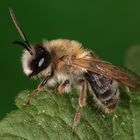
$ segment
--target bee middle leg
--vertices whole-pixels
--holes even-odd
[[[58,94],[62,94],[67,93],[70,91],[71,85],[70,80],[68,79],[58,85],[57,89],[56,89]]]
[[[79,101],[75,116],[73,121],[72,130],[73,135],[75,132],[75,130],[80,120],[82,111],[84,106],[86,105],[87,93],[87,82],[85,80],[81,80],[83,81],[80,81],[80,94]]]

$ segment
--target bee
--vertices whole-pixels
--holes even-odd
[[[24,48],[24,51],[22,57],[22,62],[23,70],[26,76],[30,78],[33,77],[38,77],[42,79],[42,81],[29,97],[28,103],[30,103],[31,98],[41,91],[48,89],[52,89],[60,94],[70,93],[72,85],[79,91],[79,100],[75,116],[73,121],[72,130],[74,132],[80,120],[81,114],[83,108],[86,104],[87,94],[89,88],[92,90],[91,93],[99,107],[105,111],[105,112],[110,113],[114,110],[118,102],[119,98],[119,92],[118,88],[120,84],[130,88],[131,89],[140,90],[140,81],[138,77],[122,68],[116,66],[106,61],[99,59],[93,51],[83,48],[82,44],[76,41],[72,40],[62,39],[58,39],[50,41],[45,41],[41,43],[35,44],[30,44],[27,39],[17,20],[15,15],[12,9],[9,9],[10,15],[15,26],[23,41],[16,41],[13,43],[18,44]]]

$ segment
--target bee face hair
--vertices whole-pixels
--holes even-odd
[[[23,54],[22,60],[23,70],[25,74],[29,77],[34,76],[41,72],[43,70],[47,68],[51,62],[51,56],[49,52],[41,45],[39,44],[35,44],[37,45],[32,46],[32,50],[33,54],[31,55],[26,49],[25,52]]]

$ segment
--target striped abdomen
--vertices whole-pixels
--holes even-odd
[[[106,76],[101,75],[91,72],[88,71],[88,72],[84,74],[85,77],[90,84],[91,87],[94,92],[94,94],[98,104],[102,106],[105,110],[107,112],[111,112],[115,107],[117,105],[118,99],[119,98],[117,92],[118,87],[116,82],[114,80],[104,77]]]

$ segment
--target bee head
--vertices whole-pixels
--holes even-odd
[[[27,49],[25,49],[22,57],[22,64],[24,73],[29,77],[30,77],[34,76],[38,74],[49,66],[51,62],[51,56],[49,52],[43,47],[44,46],[40,44],[36,44],[31,46],[31,50],[30,51]]]
[[[22,41],[16,41],[13,43],[20,45],[25,48],[25,50],[23,54],[22,59],[23,70],[25,74],[29,77],[34,76],[38,74],[42,71],[48,67],[51,62],[51,56],[49,52],[43,47],[44,46],[40,44],[30,45],[30,43],[28,41],[26,36],[25,35],[25,34],[20,26],[12,9],[10,7],[9,9],[9,13],[14,25],[15,25],[16,28],[19,34],[22,39]]]

